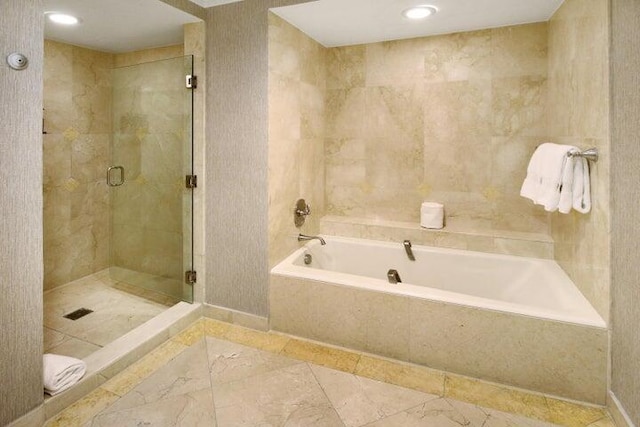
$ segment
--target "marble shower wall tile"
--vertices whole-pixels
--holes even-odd
[[[45,39],[44,78],[44,121],[43,150],[44,204],[43,208],[44,226],[45,289],[49,289],[106,268],[109,261],[109,240],[108,191],[103,179],[110,157],[111,111],[111,73],[114,61],[113,55],[52,41]]]
[[[115,265],[178,280],[182,273],[182,161],[182,140],[185,135],[185,117],[181,111],[173,113],[168,106],[184,105],[182,45],[115,55],[45,40],[44,129],[47,133],[43,137],[44,171],[44,216],[45,290],[109,267],[111,252],[115,260],[126,260]],[[105,182],[105,171],[112,162],[125,166],[126,182],[114,195]],[[111,231],[124,238],[113,247],[109,244]],[[177,58],[172,62],[155,62],[139,66],[113,69],[168,58]],[[174,296],[182,296],[177,289]]]
[[[546,139],[547,65],[547,23],[540,23],[447,35],[327,49],[326,139],[325,143],[327,214],[418,222],[421,201],[435,200],[445,203],[446,216],[484,221],[493,229],[548,233],[548,214],[531,208],[520,195],[516,181],[522,181],[533,147]]]
[[[608,56],[609,42],[608,4],[606,0],[593,1],[588,7],[578,0],[566,0],[549,22],[548,128],[553,139],[561,143],[585,148],[596,147],[600,152],[600,161],[590,164],[592,211],[588,214],[552,215],[551,234],[556,243],[557,260],[603,318],[608,319],[610,302],[609,253],[610,205],[609,198],[610,160],[609,117],[609,60]]]
[[[299,233],[317,234],[319,230],[319,220],[324,213],[325,185],[324,148],[325,142],[326,116],[331,110],[326,101],[332,94],[326,92],[327,68],[326,49],[297,29],[275,15],[269,14],[269,150],[268,159],[269,193],[269,262],[271,267],[299,246],[295,236]],[[305,225],[299,230],[294,226],[293,215],[295,203],[298,198],[303,198],[312,206],[312,215],[307,217]],[[336,98],[335,103],[349,103],[350,95],[342,94]]]

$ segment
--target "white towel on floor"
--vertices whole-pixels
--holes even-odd
[[[525,197],[531,200],[536,204],[542,205],[548,211],[554,211],[558,209],[561,199],[561,190],[571,190],[573,185],[563,186],[563,182],[568,180],[573,176],[569,172],[573,167],[572,159],[567,156],[567,152],[578,149],[572,146],[549,143],[542,143],[535,151],[529,163],[527,170],[527,175],[523,183],[520,194]]]
[[[86,365],[84,361],[74,358],[60,355],[50,354],[43,354],[43,374],[44,392],[53,396],[67,389],[79,381],[84,375],[86,371]]]

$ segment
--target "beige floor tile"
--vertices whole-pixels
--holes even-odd
[[[607,415],[601,419],[589,425],[588,427],[616,427],[616,425],[612,419]]]
[[[123,396],[129,392],[148,377],[181,353],[189,347],[181,343],[169,340],[138,361],[133,364],[123,371],[118,374],[102,385],[103,388],[119,396]]]
[[[301,341],[296,339],[291,339],[285,346],[281,353],[282,355],[309,362],[314,364],[328,367],[342,371],[353,373],[360,357],[358,354],[305,341]]]
[[[102,413],[96,417],[91,425],[93,427],[115,427],[163,426],[182,427],[216,427],[212,396],[212,392],[209,388],[195,391],[170,397],[147,404],[119,411]]]
[[[48,353],[57,354],[82,359],[88,356],[101,348],[102,347],[79,339],[70,337],[60,344],[45,351]]]
[[[338,427],[343,425],[306,363],[300,363],[289,367],[254,376],[242,380],[214,386],[214,401],[218,426],[222,427],[241,426],[282,426],[286,425],[297,426],[315,426]]]
[[[173,341],[180,343],[186,346],[190,346],[203,339],[204,335],[204,323],[202,320],[198,320],[190,326],[172,338],[172,342]]]
[[[57,346],[70,339],[71,337],[67,335],[52,329],[45,327],[43,332],[44,336],[43,341],[43,348],[45,353],[49,352],[49,348],[50,349]]]
[[[253,376],[267,372],[302,363],[301,361],[224,340],[220,340],[212,337],[206,337],[209,369],[211,376],[211,380],[213,384],[221,384],[244,379]]]
[[[464,377],[447,374],[445,380],[445,397],[450,398],[520,415],[545,421],[549,419],[549,410],[544,396],[531,394],[513,389],[476,380]]]
[[[486,413],[474,405],[443,398],[436,398],[420,405],[367,425],[367,427],[422,427],[426,426],[443,427],[457,427],[461,426],[478,427],[483,426],[488,417]]]
[[[231,326],[225,336],[225,338],[234,342],[274,353],[279,353],[283,349],[290,339],[284,336],[236,326]]]
[[[323,390],[347,427],[356,427],[370,423],[431,400],[438,399],[438,396],[417,391],[394,385],[315,365],[310,365],[311,369]]]
[[[363,355],[360,358],[354,373],[357,375],[385,382],[436,395],[443,396],[444,392],[444,380],[445,376],[443,372],[421,367]]]
[[[487,408],[482,408],[483,411],[487,413],[489,417],[486,421],[483,427],[556,427],[557,425],[543,421],[525,417],[520,415],[499,411]]]
[[[82,278],[60,287],[44,293],[44,322],[45,330],[57,332],[94,345],[93,350],[106,345],[167,309],[165,305],[154,302],[130,293],[131,286],[117,282],[109,278],[107,273],[103,271]],[[62,317],[78,308],[88,308],[94,312],[74,321]],[[45,335],[45,346],[47,350],[53,348],[52,340],[61,337],[48,331]],[[91,347],[84,345],[82,350],[75,355],[80,354],[84,357],[91,353],[85,353]],[[75,342],[76,348],[81,345]]]
[[[120,397],[106,389],[98,388],[70,406],[44,424],[47,427],[72,427],[81,426],[97,414],[117,400]]]
[[[188,348],[166,364],[146,378],[104,412],[113,412],[126,410],[136,407],[146,405],[161,400],[189,393],[203,389],[210,389],[211,385],[209,374],[206,345],[202,341]]]
[[[145,377],[154,372],[176,357],[188,347],[180,343],[172,341],[167,341],[130,367],[138,370],[140,375]]]
[[[204,318],[203,321],[204,328],[204,332],[205,336],[209,336],[213,337],[222,338],[227,334],[232,325],[231,324],[208,318]]]
[[[606,417],[606,411],[602,408],[590,407],[559,400],[551,398],[547,398],[547,402],[550,412],[549,421],[558,424],[569,427],[583,427],[600,420]]]

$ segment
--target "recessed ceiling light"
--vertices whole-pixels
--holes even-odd
[[[67,14],[56,12],[47,12],[46,14],[49,20],[55,23],[65,25],[74,25],[79,23],[79,19],[74,16]]]
[[[417,6],[406,9],[401,14],[406,18],[413,20],[419,20],[424,19],[436,13],[439,10],[433,6],[424,5],[420,5],[422,6]]]

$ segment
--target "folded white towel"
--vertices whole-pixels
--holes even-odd
[[[521,196],[528,198],[536,204],[544,206],[545,210],[552,212],[557,210],[562,213],[569,213],[572,208],[582,213],[588,213],[591,208],[589,166],[586,159],[568,155],[579,151],[575,146],[561,145],[550,143],[544,143],[539,146],[534,153],[527,169],[527,175],[521,189]]]
[[[84,361],[70,357],[52,354],[43,354],[43,373],[44,391],[53,396],[67,389],[79,381],[84,375],[86,371],[86,365]]]
[[[561,199],[561,191],[566,190],[570,191],[572,187],[572,182],[567,186],[562,185],[572,179],[572,174],[568,172],[573,168],[573,163],[571,158],[567,156],[568,151],[577,150],[577,148],[569,145],[561,145],[550,143],[542,143],[535,151],[529,163],[527,170],[527,175],[522,186],[520,194],[524,197],[528,198],[537,204],[544,206],[545,210],[550,211],[554,211],[558,209]],[[573,200],[570,195],[568,200]]]

